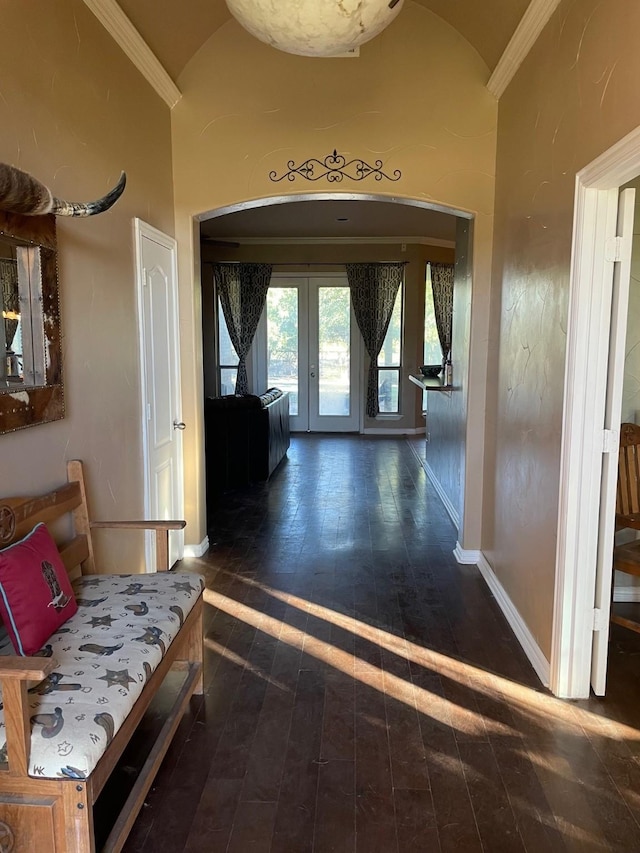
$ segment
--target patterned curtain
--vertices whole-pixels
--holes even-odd
[[[17,273],[17,264],[15,260],[11,259],[0,259],[0,302],[3,311],[19,314],[20,310],[19,303],[18,278]],[[4,319],[5,327],[6,349],[10,351],[18,325],[18,319]]]
[[[246,368],[246,358],[252,343],[265,303],[273,266],[262,263],[218,263],[213,266],[214,276],[231,340],[239,359],[236,386],[236,395],[248,394],[248,382]]]
[[[370,417],[376,417],[379,412],[378,381],[379,374],[377,361],[390,321],[397,293],[404,276],[404,263],[357,263],[346,265],[352,303],[357,322],[370,358],[367,393],[366,413]]]
[[[436,326],[444,360],[450,352],[452,340],[453,295],[454,285],[454,264],[431,263],[431,270],[432,288]]]

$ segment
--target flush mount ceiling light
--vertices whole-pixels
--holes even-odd
[[[328,57],[344,54],[373,38],[389,25],[401,10],[404,0],[226,0],[230,12],[246,30],[260,40],[280,50],[299,55]]]

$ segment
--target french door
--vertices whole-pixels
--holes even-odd
[[[291,429],[295,431],[356,432],[360,429],[359,386],[360,338],[353,313],[346,275],[297,277],[276,275],[272,277],[259,333],[258,373],[267,387],[277,387],[289,392]]]

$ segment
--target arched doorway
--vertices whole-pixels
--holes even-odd
[[[361,246],[375,242],[400,247],[411,239],[423,241],[437,247],[457,247],[457,253],[465,258],[464,305],[458,313],[458,385],[442,417],[455,419],[458,440],[450,443],[447,464],[452,477],[459,480],[459,545],[455,554],[461,561],[476,562],[478,553],[482,487],[482,466],[468,467],[465,462],[470,441],[473,458],[482,457],[484,436],[483,407],[477,407],[473,413],[469,411],[470,368],[480,380],[475,382],[474,394],[484,400],[485,359],[475,359],[470,366],[471,326],[471,253],[473,215],[469,212],[417,199],[365,193],[326,193],[322,192],[273,196],[256,199],[209,210],[195,217],[198,223],[223,251],[219,258],[226,260],[232,259],[235,246],[231,245],[240,238],[253,249],[251,259],[269,260],[264,248],[279,241],[288,247],[298,263],[309,265],[318,260],[318,251],[304,257],[299,253],[301,245],[316,247],[330,242],[344,250],[350,241]],[[316,212],[323,203],[333,205],[353,206],[361,211],[363,207],[384,218],[386,232],[370,232],[367,238],[361,232],[347,236],[319,231],[318,216],[310,216],[310,228],[316,229],[314,233],[305,232],[297,237],[286,237],[281,227],[287,210]],[[432,236],[426,223],[435,223],[439,217],[455,223],[448,240],[440,236]],[[249,229],[260,223],[270,222],[272,227],[266,238],[251,237]],[[415,347],[409,362],[415,371],[418,362]],[[460,234],[469,242],[460,253]],[[402,228],[393,222],[395,218],[403,223]],[[408,375],[409,369],[403,366],[403,373]]]

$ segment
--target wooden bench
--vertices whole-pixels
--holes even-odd
[[[123,846],[193,693],[202,693],[202,591],[191,594],[196,600],[161,659],[146,681],[124,721],[107,744],[102,756],[86,778],[41,778],[29,774],[32,733],[28,688],[48,677],[59,663],[55,657],[0,656],[0,682],[2,686],[6,732],[7,769],[0,771],[0,852],[7,853],[12,850],[42,853],[94,853],[96,846],[93,829],[93,806],[151,701],[171,668],[185,671],[182,686],[127,800],[103,848],[107,851],[119,851]],[[73,535],[57,545],[71,580],[95,573],[91,530],[97,528],[141,528],[155,530],[159,571],[168,569],[168,531],[184,528],[184,521],[93,522],[89,520],[82,462],[68,462],[68,484],[43,496],[0,499],[0,548],[21,540],[38,522],[44,522],[54,535],[64,515],[72,518]],[[135,577],[149,584],[152,577],[165,586],[170,576],[139,575]],[[73,718],[69,714],[70,722],[64,734],[68,741],[73,739]],[[117,584],[116,576],[101,576],[96,585],[109,577]]]

